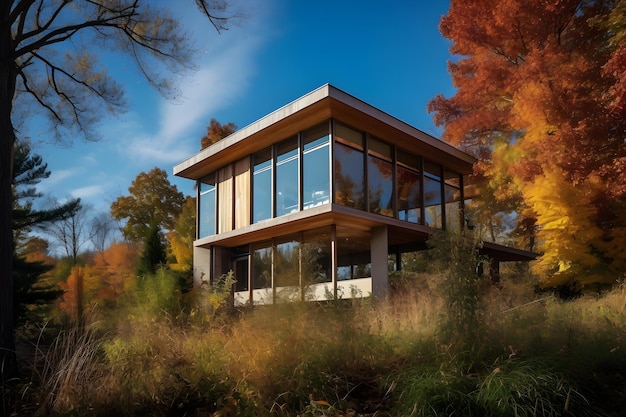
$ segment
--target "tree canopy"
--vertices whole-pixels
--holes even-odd
[[[516,212],[518,221],[517,236],[524,237],[527,247],[536,243],[536,248],[542,255],[534,269],[545,278],[544,284],[551,286],[614,282],[626,268],[626,86],[625,1],[593,0],[534,1],[506,0],[496,3],[485,0],[462,1],[452,0],[448,14],[441,19],[441,33],[453,42],[450,50],[456,57],[448,66],[456,91],[453,97],[436,96],[428,105],[437,125],[444,126],[443,139],[475,154],[482,161],[476,166],[475,175],[480,185],[483,199],[482,212],[483,219],[499,211],[505,213]]]
[[[237,130],[237,126],[231,122],[223,125],[218,121],[212,118],[208,127],[207,125],[207,134],[201,138],[201,150],[213,144],[235,132]]]
[[[118,221],[124,220],[125,224],[122,230],[125,237],[130,241],[141,242],[147,238],[153,224],[159,229],[174,230],[179,215],[180,215],[185,198],[183,194],[178,191],[177,187],[169,182],[166,172],[159,168],[155,168],[148,172],[141,172],[133,181],[128,190],[131,195],[119,197],[111,206],[111,216]]]
[[[171,76],[172,72],[190,66],[194,51],[184,29],[165,7],[172,2],[161,2],[157,5],[147,0],[6,0],[0,6],[0,226],[0,264],[9,265],[13,256],[12,209],[12,188],[16,126],[30,126],[33,114],[42,115],[49,121],[58,138],[70,139],[82,134],[92,138],[97,136],[93,123],[99,119],[103,110],[120,111],[125,103],[122,87],[106,71],[107,54],[124,54],[130,58],[149,83],[165,95],[171,95],[175,91]],[[13,322],[13,277],[11,268],[0,268],[0,363],[4,364],[1,371],[3,377],[12,374],[15,369]],[[228,19],[224,0],[194,0],[195,4],[217,31],[225,29]]]

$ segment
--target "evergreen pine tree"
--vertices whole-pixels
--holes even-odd
[[[152,222],[150,226],[149,232],[144,242],[144,248],[138,263],[137,274],[139,276],[155,274],[160,265],[166,265],[166,254],[160,229],[156,222]]]

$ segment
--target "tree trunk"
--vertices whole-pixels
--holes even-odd
[[[4,16],[0,25],[0,385],[15,375],[17,368],[14,328],[15,324],[14,313],[13,256],[14,247],[13,236],[13,195],[12,190],[13,168],[13,153],[16,136],[12,123],[11,117],[17,72],[12,54],[12,41],[10,24],[6,23],[9,6],[4,5],[1,12]]]

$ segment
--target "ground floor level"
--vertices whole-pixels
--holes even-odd
[[[412,239],[407,239],[405,231],[402,240],[398,238],[394,228],[387,225],[378,225],[368,228],[335,223],[328,225],[270,237],[242,244],[230,245],[219,242],[194,248],[194,278],[197,285],[210,284],[232,270],[236,282],[233,289],[235,306],[269,304],[299,300],[304,301],[317,301],[341,298],[377,297],[382,299],[388,294],[390,273],[408,268],[410,262],[417,262],[412,254],[426,249],[427,233],[413,233]],[[497,281],[500,262],[511,260],[530,260],[529,253],[490,243],[480,249],[490,260],[488,271]]]

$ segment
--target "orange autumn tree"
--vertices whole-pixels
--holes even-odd
[[[482,0],[451,0],[448,14],[441,19],[441,34],[453,42],[450,50],[457,58],[448,66],[456,91],[453,97],[436,96],[428,105],[437,125],[444,127],[443,139],[475,154],[480,160],[475,169],[475,178],[481,190],[482,204],[478,209],[478,217],[485,220],[497,214],[514,215],[518,225],[510,234],[542,255],[533,267],[542,278],[545,286],[572,286],[578,289],[591,283],[612,283],[626,271],[626,46],[626,1],[581,0],[504,0],[497,2]]]

